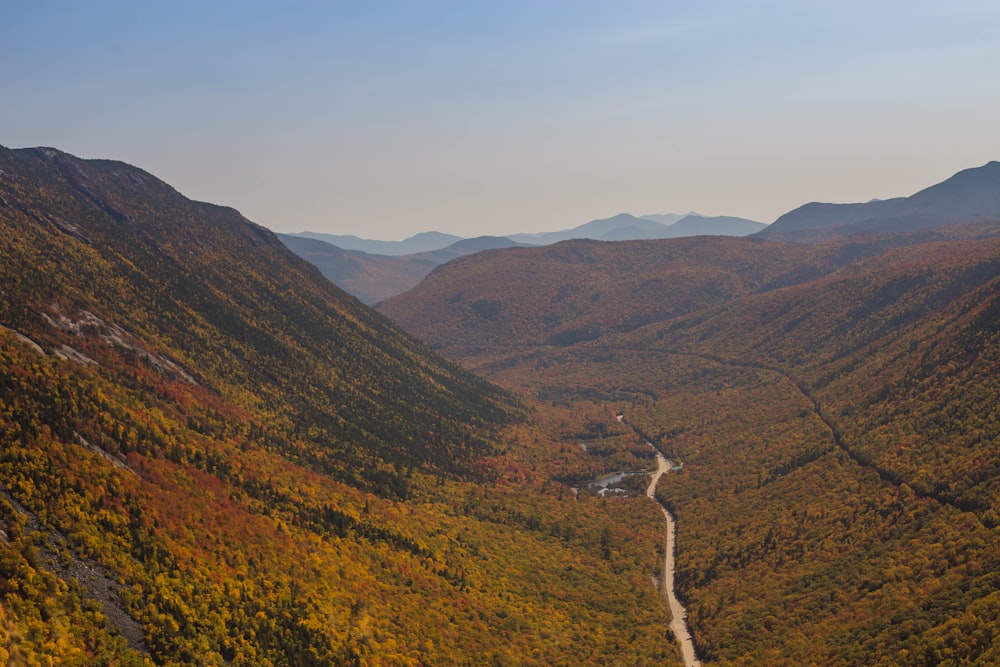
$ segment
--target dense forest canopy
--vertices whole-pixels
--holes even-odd
[[[1000,433],[998,356],[1000,352],[1000,243],[996,221],[890,234],[867,234],[797,245],[739,239],[664,243],[661,247],[569,242],[549,249],[503,251],[446,265],[417,288],[382,305],[383,311],[451,357],[523,395],[573,404],[595,401],[615,408],[682,468],[660,483],[657,495],[678,518],[678,584],[700,658],[708,664],[773,665],[887,665],[996,664],[1000,573]],[[575,328],[588,334],[574,341],[549,335],[564,319],[544,320],[561,308],[571,310]],[[469,305],[488,297],[496,299],[492,321]],[[562,302],[572,286],[581,286],[584,298]],[[760,280],[780,267],[790,269],[781,280]],[[644,280],[656,275],[661,283],[647,295]],[[530,266],[531,278],[504,282],[503,275],[522,276]],[[697,305],[669,310],[679,297]],[[719,291],[719,275],[728,275],[728,291]]]
[[[656,447],[674,464],[655,492],[677,519],[677,586],[700,660],[717,665],[991,665],[1000,661],[1000,463],[1000,232],[996,221],[850,235],[811,244],[720,237],[624,242],[569,241],[546,248],[490,250],[450,262],[376,313],[330,284],[267,231],[231,209],[188,200],[146,172],[118,162],[81,160],[52,149],[0,150],[0,658],[12,664],[468,665],[682,664],[658,589],[664,550],[662,514],[643,494]],[[587,481],[617,471],[637,473],[613,497],[593,493]]]
[[[620,433],[610,433],[602,458],[565,448],[575,425],[562,414],[534,415],[514,396],[460,369],[332,285],[266,231],[231,209],[189,201],[146,172],[118,162],[81,160],[52,149],[2,150],[0,158],[0,658],[13,664],[578,664],[596,656],[630,655],[647,664],[671,664],[676,651],[663,634],[664,610],[649,579],[657,564],[662,525],[653,508],[638,499],[609,506],[590,496],[577,498],[543,471],[551,467],[584,477],[614,465],[641,466]]]

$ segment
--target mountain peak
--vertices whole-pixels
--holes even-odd
[[[838,204],[811,202],[785,214],[760,233],[763,237],[787,240],[819,240],[827,237],[869,232],[904,231],[946,225],[975,223],[1000,218],[1000,161],[990,161],[984,165],[960,171],[944,181],[928,187],[910,196],[883,200],[873,200],[866,203]]]

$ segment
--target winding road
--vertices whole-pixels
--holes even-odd
[[[657,469],[652,475],[651,481],[646,492],[647,496],[657,502],[663,512],[666,522],[666,537],[665,560],[662,589],[666,598],[671,615],[671,620],[669,626],[680,646],[683,660],[686,667],[701,667],[701,662],[697,659],[692,639],[686,623],[686,611],[676,596],[674,588],[674,557],[676,533],[675,521],[672,516],[663,505],[656,501],[655,494],[655,488],[661,476],[670,470],[669,461],[658,451],[656,451]]]

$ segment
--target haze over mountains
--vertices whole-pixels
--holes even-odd
[[[370,254],[387,255],[406,255],[441,249],[463,239],[459,236],[433,231],[420,233],[401,241],[385,241],[365,239],[352,235],[338,235],[305,231],[298,234],[292,234],[288,236],[299,236],[319,240],[336,246],[342,249],[360,251]]]
[[[434,268],[452,259],[478,251],[519,245],[538,246],[574,239],[610,241],[677,238],[712,235],[740,237],[758,234],[764,238],[803,242],[815,242],[849,234],[907,231],[944,224],[965,224],[990,219],[1000,213],[1000,202],[997,194],[1000,181],[1000,163],[992,162],[981,167],[965,170],[944,181],[911,196],[860,204],[833,204],[809,203],[781,216],[770,225],[728,216],[707,217],[696,214],[656,214],[639,217],[624,213],[561,231],[466,239],[437,232],[422,233],[403,241],[372,241],[353,237],[304,232],[297,235],[279,235],[293,251],[316,265],[328,279],[368,304],[374,304],[413,288]],[[333,248],[296,240],[304,237],[334,244]]]
[[[677,520],[676,585],[699,658],[707,665],[1000,665],[1000,205],[995,162],[889,204],[809,205],[778,220],[766,234],[615,241],[578,239],[529,248],[504,238],[470,239],[422,253],[435,268],[418,286],[368,309],[295,254],[338,257],[372,273],[388,259],[416,265],[415,255],[379,259],[299,236],[283,239],[226,207],[190,201],[151,174],[121,162],[78,159],[56,149],[0,150],[0,660],[12,664],[227,665],[682,664],[662,600],[664,527],[660,509],[645,496],[655,449],[674,464],[654,491]],[[589,228],[605,234],[659,222],[618,216]],[[591,482],[614,474],[613,493],[599,496]]]
[[[692,212],[685,215],[673,214],[657,214],[638,217],[625,213],[605,219],[595,220],[571,229],[554,232],[512,234],[507,237],[526,245],[548,245],[569,239],[587,239],[613,241],[643,239],[672,238],[697,235],[715,235],[742,236],[752,234],[764,228],[765,224],[745,219],[725,216],[713,217],[703,216]]]
[[[672,238],[697,235],[715,235],[744,236],[760,231],[766,225],[750,220],[727,216],[703,216],[693,212],[686,214],[654,214],[639,217],[624,213],[605,219],[594,220],[576,227],[554,232],[517,233],[494,237],[487,236],[478,238],[507,238],[516,244],[531,245],[547,245],[568,239],[627,240],[650,238]],[[286,235],[317,239],[347,250],[354,250],[377,255],[409,255],[442,249],[457,242],[470,239],[434,231],[420,233],[401,241],[385,241],[364,239],[351,235],[338,235],[305,231]]]
[[[995,219],[1000,212],[1000,162],[992,161],[980,167],[963,170],[941,183],[929,187],[910,196],[855,204],[834,204],[810,203],[783,215],[759,234],[766,238],[797,241],[817,241],[832,237],[861,233],[895,232],[951,224],[964,224]]]
[[[546,245],[573,238],[611,241],[637,239],[673,238],[697,235],[720,235],[743,236],[763,229],[763,224],[739,218],[727,217],[706,217],[691,213],[686,215],[662,214],[640,218],[624,213],[607,219],[596,220],[569,230],[531,234],[515,234],[501,237],[487,236],[465,239],[436,232],[421,233],[403,241],[377,241],[318,233],[278,234],[293,252],[316,265],[328,279],[366,303],[373,304],[412,288],[435,267],[452,259],[482,250],[525,245]],[[325,247],[316,242],[328,243],[334,247]]]

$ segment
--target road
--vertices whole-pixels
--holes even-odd
[[[664,514],[666,521],[666,535],[665,562],[663,574],[662,590],[666,598],[671,617],[669,626],[680,646],[683,660],[686,667],[701,667],[701,663],[697,658],[691,636],[686,621],[686,611],[676,596],[674,588],[674,576],[675,566],[674,559],[676,532],[676,527],[674,519],[664,506],[655,499],[655,488],[661,476],[670,470],[670,463],[660,452],[656,451],[657,468],[646,491],[647,496],[657,502]]]

